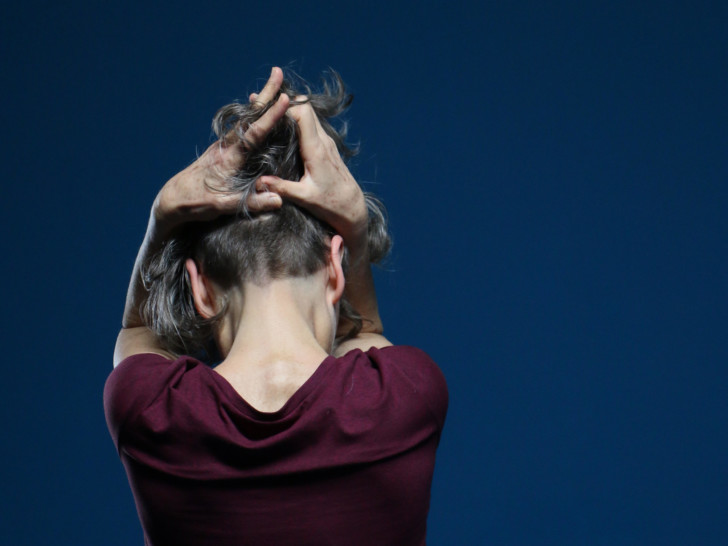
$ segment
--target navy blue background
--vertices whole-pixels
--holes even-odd
[[[352,170],[388,204],[395,241],[394,255],[377,279],[386,332],[394,342],[422,346],[439,362],[450,383],[451,405],[436,472],[429,524],[429,544],[728,544],[727,325],[727,59],[726,2],[398,2],[327,2],[87,3],[70,0],[0,8],[2,60],[2,247],[4,376],[1,390],[3,504],[0,540],[3,544],[125,545],[142,543],[133,500],[103,420],[101,395],[120,321],[128,278],[154,196],[163,183],[210,143],[209,123],[217,107],[261,87],[272,64],[292,65],[310,80],[330,65],[340,72],[357,98],[347,118],[363,150]]]

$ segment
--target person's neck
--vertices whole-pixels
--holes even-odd
[[[228,366],[266,366],[284,363],[297,364],[318,364],[331,352],[333,339],[333,326],[330,312],[325,303],[325,292],[318,284],[315,277],[273,280],[263,285],[247,283],[239,298],[231,300],[231,316],[238,320],[227,320],[222,334],[228,338],[226,345],[230,347],[223,362]]]

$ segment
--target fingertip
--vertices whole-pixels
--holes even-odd
[[[247,204],[249,209],[255,211],[261,211],[274,210],[279,208],[282,206],[283,202],[281,197],[275,193],[271,192],[264,192],[266,191],[252,194],[248,199]]]
[[[249,102],[252,103],[256,102],[258,98],[258,94],[256,93],[251,93],[249,96]]]
[[[298,104],[294,104],[294,105],[289,107],[287,111],[287,113],[292,119],[298,123],[301,119],[301,114],[300,105]]]
[[[279,97],[275,103],[272,108],[273,113],[271,114],[276,121],[282,118],[285,114],[288,109],[289,105],[289,97],[285,93],[281,93]]]
[[[290,97],[285,93],[281,92],[281,93],[278,99],[278,103],[282,104],[287,109],[290,103]]]
[[[274,66],[271,70],[271,75],[270,73],[269,81],[275,82],[279,86],[283,79],[283,73],[281,68],[276,66]]]
[[[280,206],[282,203],[282,197],[274,192],[262,192],[257,195],[261,201],[267,205],[276,206]]]
[[[272,175],[262,175],[256,182],[256,189],[259,191],[268,191],[269,187],[275,185],[280,178]]]

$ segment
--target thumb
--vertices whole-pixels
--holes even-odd
[[[268,191],[273,192],[279,195],[283,198],[298,204],[306,204],[308,192],[306,185],[300,182],[285,180],[276,176],[266,175],[259,178],[256,184],[257,191]]]
[[[275,210],[281,207],[283,203],[281,195],[271,192],[253,192],[248,197],[246,201],[246,205],[249,211],[260,212]]]

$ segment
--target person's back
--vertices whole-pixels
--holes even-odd
[[[107,384],[108,404],[129,417],[116,430],[122,458],[135,494],[148,544],[271,544],[280,545],[363,544],[424,544],[430,489],[436,449],[447,404],[445,384],[436,366],[419,350],[406,347],[388,347],[365,352],[355,349],[340,358],[329,356],[278,411],[263,413],[246,402],[225,379],[201,362],[186,356],[172,362],[158,355],[137,355],[120,364]],[[124,395],[138,384],[135,401],[142,397],[146,401],[131,408]]]
[[[324,119],[349,104],[342,90],[290,107],[288,95],[279,92],[282,76],[277,68],[252,106],[233,105],[217,116],[217,128],[223,140],[165,185],[156,200],[147,234],[135,267],[115,356],[115,368],[105,386],[104,401],[108,425],[130,479],[147,544],[423,544],[435,456],[447,409],[447,390],[441,372],[425,353],[415,348],[393,346],[383,337],[369,262],[385,253],[389,243],[381,211],[365,197],[341,160],[342,143]],[[215,368],[188,354],[203,355],[212,350],[223,358]],[[233,194],[218,191],[210,181],[223,185],[232,180]],[[249,213],[235,216],[242,198]]]

